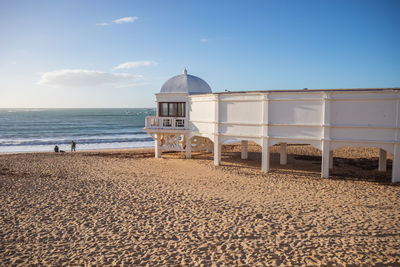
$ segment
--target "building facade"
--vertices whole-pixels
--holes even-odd
[[[386,162],[387,152],[393,154],[392,182],[400,182],[400,88],[316,90],[288,90],[227,92],[213,93],[209,85],[203,80],[187,73],[186,68],[183,74],[171,78],[162,87],[160,93],[156,94],[157,115],[147,117],[144,130],[155,139],[155,156],[160,157],[163,150],[186,152],[186,157],[190,159],[192,151],[213,151],[215,166],[221,163],[221,145],[232,140],[241,140],[242,158],[246,160],[248,142],[252,141],[262,147],[262,172],[269,172],[269,151],[271,146],[280,144],[280,163],[284,165],[287,161],[287,144],[309,144],[322,151],[321,177],[329,178],[329,169],[333,167],[333,150],[345,146],[374,147],[379,148],[379,171],[386,171]]]

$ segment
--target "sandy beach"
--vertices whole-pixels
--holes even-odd
[[[344,148],[334,151],[334,168],[330,179],[320,179],[320,151],[308,146],[289,146],[288,166],[279,166],[278,146],[272,149],[270,174],[262,174],[259,149],[256,145],[249,145],[249,160],[240,160],[239,146],[227,145],[223,150],[221,167],[213,167],[212,153],[193,153],[193,159],[184,159],[184,153],[164,153],[162,159],[155,159],[153,149],[76,152],[78,153],[29,153],[0,155],[0,265],[111,265],[170,266],[185,265],[224,266],[300,265],[307,266],[378,265],[400,266],[400,186],[390,184],[391,157],[387,173],[377,172],[378,154],[377,149]]]

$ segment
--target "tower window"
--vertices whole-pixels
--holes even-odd
[[[185,102],[160,102],[159,105],[159,116],[162,117],[185,117]]]

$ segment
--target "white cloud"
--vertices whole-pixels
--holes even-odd
[[[127,62],[120,64],[113,69],[117,69],[115,70],[123,69],[128,69],[145,66],[156,66],[158,63],[154,61],[131,61]]]
[[[139,19],[138,18],[137,16],[132,16],[134,17],[124,17],[117,19],[116,19],[111,22],[117,24],[130,23],[128,22],[133,22]],[[96,23],[96,26],[109,26],[111,23],[105,22],[101,22],[103,23]]]
[[[105,22],[101,23],[96,23],[96,26],[106,26],[111,25],[109,23]]]
[[[201,40],[200,38],[200,42],[204,42],[202,43],[207,42],[210,40],[206,38],[202,38]]]
[[[113,23],[119,24],[131,22],[137,21],[136,20],[139,18],[135,16],[133,17],[123,17],[112,21],[115,22]]]
[[[107,85],[112,85],[116,86],[121,85],[125,83],[131,83],[143,77],[140,75],[135,75],[131,74],[123,73],[116,74],[93,70],[71,69],[66,69],[64,70],[57,70],[49,72],[44,73],[38,83],[39,85],[43,85],[55,87],[89,87]]]

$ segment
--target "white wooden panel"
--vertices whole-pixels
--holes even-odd
[[[391,126],[395,127],[395,120],[396,116],[395,112],[396,108],[396,100],[386,101],[382,100],[376,101],[370,100],[372,101],[332,101],[331,122],[334,125],[349,125],[360,126],[364,125],[375,126]]]
[[[269,101],[269,123],[276,124],[322,124],[322,101],[306,101]]]
[[[274,100],[296,100],[294,101],[303,100],[318,99],[323,97],[323,93],[319,92],[303,91],[305,92],[300,91],[299,92],[285,93],[281,93],[273,92],[275,93],[270,93],[269,98],[269,99]]]
[[[190,122],[189,125],[189,129],[196,133],[204,133],[209,134],[213,133],[214,129],[214,124],[210,123],[202,123]]]
[[[188,107],[187,107],[189,114],[190,121],[202,121],[213,122],[214,120],[214,106],[215,102],[211,101],[207,102],[195,102],[189,103]]]
[[[262,101],[258,102],[221,102],[219,110],[220,114],[220,122],[232,122],[261,123],[262,115]]]
[[[204,95],[198,94],[200,95],[190,95],[189,100],[192,102],[210,101],[216,100],[215,99],[215,95],[209,95],[211,94]]]
[[[373,92],[375,91],[367,92],[336,92],[338,91],[331,93],[331,98],[334,99],[344,99],[342,100],[351,99],[360,100],[364,99],[365,100],[370,99],[368,100],[381,99],[385,99],[394,97],[396,94],[392,92]]]
[[[279,137],[286,138],[307,139],[321,139],[322,129],[321,127],[313,127],[295,126],[297,127],[289,126],[269,126],[269,136],[272,137],[278,138]]]
[[[234,125],[220,125],[219,128],[219,133],[228,135],[232,135],[237,136],[235,135],[246,136],[261,136],[262,132],[262,127],[258,126],[254,126]]]
[[[371,141],[379,140],[385,142],[393,142],[395,135],[395,131],[390,129],[382,129],[360,128],[331,128],[331,139],[348,140]]]
[[[249,102],[255,101],[259,101],[262,95],[263,94],[247,93],[242,93],[237,95],[231,94],[227,95],[221,94],[220,97],[220,101],[237,101],[235,102],[242,101],[251,101]]]

